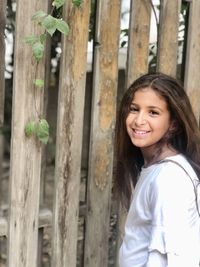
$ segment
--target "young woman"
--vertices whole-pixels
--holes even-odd
[[[200,132],[188,98],[182,86],[176,79],[161,73],[146,74],[135,81],[126,92],[122,100],[117,123],[117,157],[116,180],[123,204],[128,210],[123,241],[119,253],[119,267],[199,267],[200,257],[200,220],[198,192],[200,188],[199,184],[200,170]]]

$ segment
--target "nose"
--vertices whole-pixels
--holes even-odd
[[[146,122],[146,117],[144,113],[142,112],[138,112],[136,117],[135,118],[135,125],[137,126],[144,125]]]

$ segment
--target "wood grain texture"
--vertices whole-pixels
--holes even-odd
[[[125,90],[132,84],[135,79],[148,72],[148,67],[149,45],[150,26],[151,12],[151,6],[149,0],[135,0],[131,2],[130,14],[129,31],[129,37],[127,57],[126,74]],[[122,241],[122,236],[121,234],[124,230],[124,226],[126,214],[122,208],[119,208],[118,215],[119,219],[117,227],[118,235],[117,244],[118,251]],[[118,266],[118,255],[116,255],[116,266]],[[122,91],[122,89],[119,90]]]
[[[4,36],[6,15],[6,11],[7,1],[0,1],[0,52],[0,63],[1,61],[0,68],[0,128],[3,124],[4,118],[4,105],[5,87],[5,80],[4,76],[5,70],[5,41]]]
[[[5,70],[5,42],[4,37],[5,27],[6,13],[6,9],[7,1],[0,1],[0,63],[1,61],[0,68],[0,204],[2,204],[2,198],[3,194],[2,189],[3,191],[2,180],[2,166],[4,150],[4,138],[2,132],[2,128],[4,121],[4,109],[5,89],[5,80],[4,76]]]
[[[140,76],[148,71],[148,66],[149,44],[150,23],[151,13],[151,8],[149,0],[135,0],[131,2],[131,11],[130,15],[129,34],[128,52],[127,59],[127,64],[126,71],[127,75],[126,80],[126,88],[128,88],[133,81]]]
[[[176,1],[172,0],[161,0],[160,17],[159,28],[158,45],[157,66],[157,70],[159,71],[175,77],[176,76],[177,64],[178,42],[179,17],[180,13],[181,4],[181,0]]]
[[[41,9],[47,11],[48,0],[40,1],[41,0],[25,1],[19,0],[17,4],[15,41],[14,76],[13,101],[12,114],[12,121],[11,158],[10,181],[9,208],[9,223],[8,246],[8,267],[37,267],[37,261],[38,224],[39,204],[40,179],[41,163],[41,145],[33,138],[27,138],[24,132],[25,126],[28,121],[38,119],[38,113],[41,117],[43,110],[43,90],[38,90],[34,88],[33,81],[36,77],[42,79],[44,78],[44,62],[41,62],[36,73],[36,61],[32,55],[31,47],[25,43],[24,38],[29,35],[38,34],[42,32],[41,28],[31,21],[31,17],[36,11]]]
[[[120,10],[120,1],[103,0],[97,2],[97,11],[96,20],[94,58],[93,81],[92,118],[90,141],[89,168],[87,187],[87,205],[85,243],[85,259],[84,266],[91,267],[98,267],[107,266],[108,262],[108,248],[109,226],[110,214],[111,192],[113,165],[113,144],[116,109],[117,84],[118,74],[118,54]]]
[[[80,174],[81,168],[81,157],[84,105],[87,59],[87,50],[90,4],[90,0],[84,0],[79,8],[71,4],[71,1],[67,1],[63,11],[64,19],[69,23],[70,31],[68,38],[64,37],[62,41],[62,51],[59,92],[58,107],[57,137],[56,150],[55,183],[55,194],[53,230],[52,263],[52,267],[76,267],[77,228],[78,226],[79,202]]]
[[[194,111],[196,116],[197,121],[200,122],[200,106],[199,102],[200,98],[199,77],[200,69],[200,22],[199,18],[200,10],[200,1],[198,0],[194,0],[190,3],[189,24],[188,32],[187,41],[188,39],[187,45],[187,49],[185,69],[185,77],[184,84],[188,94]]]
[[[45,209],[41,209],[39,213],[39,220],[38,227],[41,228],[47,227],[52,225],[52,211],[48,209],[44,208]],[[0,236],[8,236],[8,222],[6,218],[2,217],[1,219],[0,217]]]

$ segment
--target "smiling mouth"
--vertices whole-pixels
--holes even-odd
[[[144,135],[150,132],[150,131],[139,130],[133,129],[133,132],[138,135]]]

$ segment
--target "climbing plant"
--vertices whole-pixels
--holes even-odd
[[[49,14],[48,14],[42,10],[39,10],[33,14],[32,18],[31,18],[33,22],[38,24],[43,29],[42,33],[38,36],[36,35],[32,35],[25,37],[25,42],[31,46],[33,55],[36,61],[36,76],[37,74],[37,70],[40,62],[44,56],[46,41],[49,34],[52,37],[55,32],[58,31],[62,34],[68,35],[69,31],[69,27],[67,23],[61,17],[57,17],[55,14],[63,14],[58,10],[62,9],[63,5],[65,4],[66,0],[54,0],[52,3],[52,8]],[[35,120],[32,120],[27,123],[25,127],[25,133],[27,137],[36,136],[42,143],[47,144],[49,137],[49,125],[46,119],[40,117],[39,112],[36,111],[39,117]],[[39,78],[40,77],[35,77],[33,81],[34,86],[34,90],[40,90],[44,88],[44,80]],[[81,6],[82,0],[71,0],[73,5],[77,7]]]

